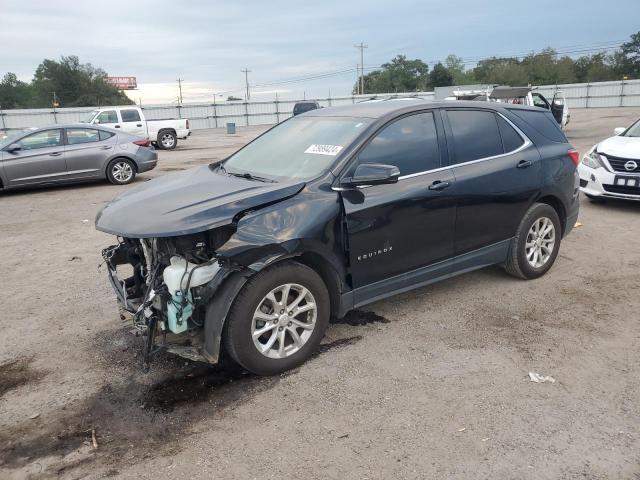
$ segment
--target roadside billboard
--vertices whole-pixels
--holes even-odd
[[[115,86],[120,90],[132,90],[137,89],[137,81],[136,77],[130,76],[120,76],[116,77],[107,77],[107,82]]]

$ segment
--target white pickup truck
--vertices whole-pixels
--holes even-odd
[[[170,150],[176,147],[179,139],[186,139],[190,134],[189,119],[146,120],[144,114],[140,108],[133,106],[129,107],[111,107],[92,110],[85,118],[84,123],[99,124],[103,126],[120,130],[135,135],[148,138],[157,148]]]

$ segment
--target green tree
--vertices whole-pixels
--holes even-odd
[[[405,92],[422,91],[427,89],[429,83],[428,65],[421,60],[417,59],[413,60],[408,59],[403,55],[398,55],[389,62],[382,65],[380,70],[376,70],[364,76],[364,93],[384,93]],[[358,91],[357,82],[353,89],[354,94]]]
[[[640,78],[640,31],[630,36],[631,40],[621,45],[620,65],[619,67],[623,75],[632,78]]]
[[[0,81],[0,107],[5,109],[24,108],[28,108],[32,106],[32,93],[30,85],[27,83],[20,81],[14,73],[8,72]]]
[[[453,85],[462,85],[476,83],[474,76],[472,71],[466,71],[464,65],[463,59],[453,54],[449,54],[445,60],[444,65],[448,71],[452,74],[453,78]]]
[[[122,92],[106,81],[107,74],[104,70],[94,67],[89,63],[81,64],[77,56],[64,56],[58,61],[45,59],[36,70],[32,84],[35,102],[42,107],[52,105],[54,92],[60,107],[70,107],[112,105],[125,105],[135,103]]]
[[[429,82],[431,87],[433,88],[453,85],[453,76],[449,70],[442,65],[439,61],[433,68],[429,75]]]

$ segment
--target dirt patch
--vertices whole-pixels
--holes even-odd
[[[113,381],[83,400],[66,406],[44,417],[19,423],[0,433],[0,466],[20,471],[33,466],[36,462],[43,467],[41,476],[55,476],[89,462],[96,463],[96,467],[131,464],[143,459],[180,451],[180,438],[189,433],[193,423],[223,412],[230,406],[236,407],[279,383],[287,375],[268,377],[255,376],[229,361],[214,366],[183,360],[173,355],[160,353],[153,365],[157,369],[149,376],[142,375],[137,355],[128,355],[139,347],[139,339],[122,329],[111,342],[99,342],[103,352],[103,361],[119,359],[115,365]],[[314,357],[334,349],[351,345],[360,340],[361,336],[352,336],[321,344]],[[93,450],[91,443],[92,431],[95,431],[99,447]]]
[[[24,357],[0,364],[0,399],[6,392],[27,384],[37,382],[45,376],[44,372],[35,370],[31,367],[32,357]]]

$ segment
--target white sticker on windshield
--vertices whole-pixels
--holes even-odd
[[[312,144],[306,149],[304,153],[316,154],[333,156],[337,155],[343,148],[342,146],[330,145],[326,145]]]

